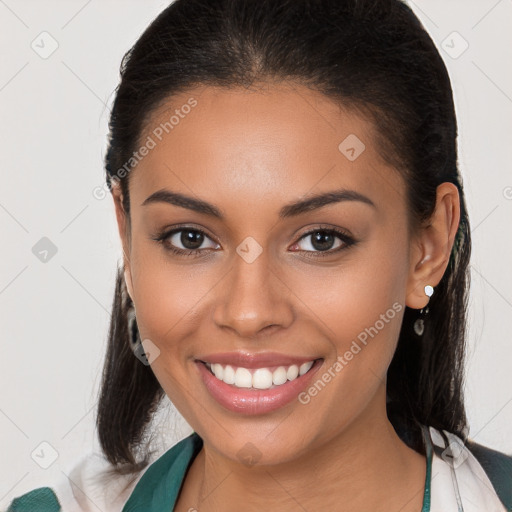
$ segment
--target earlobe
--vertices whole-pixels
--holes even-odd
[[[407,293],[405,302],[407,306],[413,309],[421,309],[427,306],[430,297],[427,293],[426,287],[429,286],[428,291],[433,290],[434,286],[438,284],[438,280],[434,280],[435,248],[433,233],[431,231],[431,225],[423,228],[418,240],[414,247],[412,254]]]

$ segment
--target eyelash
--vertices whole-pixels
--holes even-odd
[[[326,251],[310,251],[300,250],[295,252],[300,252],[305,253],[306,257],[316,258],[329,256],[333,254],[349,248],[357,243],[353,238],[343,231],[330,227],[322,227],[320,226],[303,234],[295,243],[297,243],[301,240],[318,232],[336,235],[344,244],[334,249],[330,249]],[[163,245],[165,249],[179,256],[192,257],[200,257],[200,253],[206,250],[209,251],[215,249],[205,249],[185,250],[177,248],[171,245],[165,246],[165,242],[173,235],[182,231],[188,231],[201,234],[208,238],[211,238],[202,230],[197,228],[193,228],[189,226],[181,226],[168,231],[164,231],[151,239]]]

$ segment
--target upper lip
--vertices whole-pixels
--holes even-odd
[[[227,352],[225,353],[215,353],[197,357],[196,360],[211,364],[218,363],[224,365],[229,365],[251,369],[274,366],[290,366],[294,364],[298,365],[318,359],[318,357],[299,357],[273,352],[254,353],[242,352]]]

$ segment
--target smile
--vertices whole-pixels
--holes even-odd
[[[195,365],[206,392],[219,405],[231,412],[248,415],[254,415],[270,413],[298,400],[299,394],[307,388],[323,363],[325,359],[299,358],[291,357],[268,353],[256,356],[245,356],[237,354],[218,354],[195,360]]]
[[[305,374],[310,370],[314,363],[314,360],[298,365],[294,364],[287,366],[280,366],[276,368],[268,367],[253,369],[249,369],[242,367],[236,368],[230,365],[215,364],[205,363],[207,367],[217,379],[238,388],[261,389],[272,389],[282,385],[289,381],[292,381]]]

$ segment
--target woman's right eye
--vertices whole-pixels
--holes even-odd
[[[176,254],[186,256],[197,255],[205,250],[218,249],[220,246],[201,230],[194,228],[185,228],[181,227],[164,232],[153,239],[161,243],[168,250],[169,250]],[[206,239],[211,241],[214,247],[201,248],[205,240]]]

